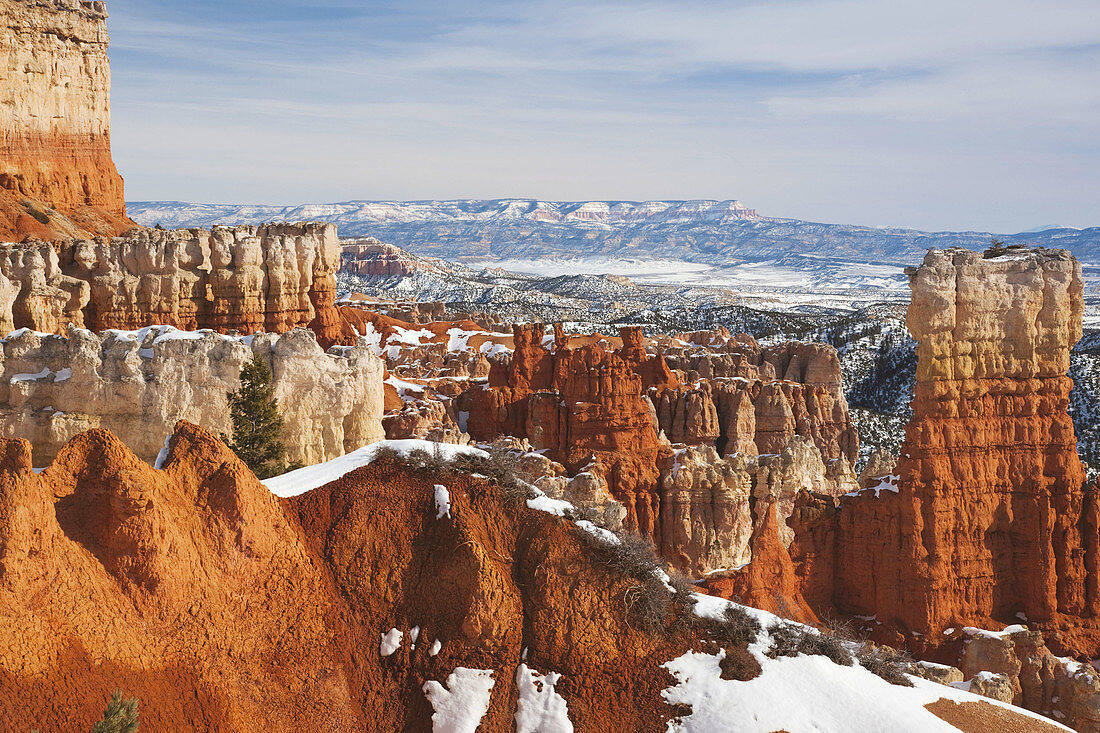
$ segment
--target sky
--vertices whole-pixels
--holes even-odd
[[[127,183],[127,199],[288,205],[361,199],[536,198],[555,200],[739,199],[762,214],[830,222],[1012,232],[1048,225],[1100,226],[1100,0],[789,0],[616,2],[287,0],[110,0],[114,158]]]

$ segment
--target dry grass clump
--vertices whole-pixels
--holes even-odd
[[[856,653],[856,660],[866,669],[891,684],[908,687],[913,687],[913,683],[906,673],[912,668],[913,662],[912,657],[905,651],[886,646],[866,644]]]
[[[834,622],[824,631],[817,633],[807,627],[789,623],[779,623],[768,630],[774,646],[767,654],[772,658],[802,654],[825,656],[838,665],[850,666],[855,662],[891,684],[910,687],[914,685],[907,675],[913,663],[909,653],[886,646],[876,645],[853,634],[848,624]]]

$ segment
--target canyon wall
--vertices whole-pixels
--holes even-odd
[[[1083,284],[1080,265],[1064,250],[1012,250],[982,254],[962,250],[930,251],[921,267],[910,271],[912,297],[907,324],[918,344],[918,371],[911,421],[893,479],[840,501],[804,496],[789,521],[797,533],[790,552],[804,584],[805,597],[816,609],[870,617],[912,645],[935,647],[942,629],[962,625],[995,628],[1024,619],[1051,632],[1054,649],[1097,657],[1100,652],[1098,579],[1098,512],[1096,491],[1087,488],[1067,407],[1072,381],[1067,375],[1070,350],[1082,334]]]
[[[281,335],[260,334],[250,337],[228,337],[209,332],[182,332],[166,326],[132,331],[108,331],[98,334],[71,327],[66,337],[39,334],[27,329],[11,334],[0,343],[0,436],[31,441],[35,466],[47,465],[67,441],[90,428],[108,428],[144,461],[154,463],[178,420],[188,420],[218,434],[232,434],[226,395],[240,387],[240,370],[256,354],[261,356],[272,370],[274,394],[285,422],[282,436],[291,460],[314,465],[384,438],[381,421],[383,408],[383,362],[366,346],[336,348],[325,354],[311,332],[299,328]]]
[[[135,226],[126,216],[122,181],[112,161],[110,131],[110,78],[105,3],[98,0],[3,0],[0,4],[0,122],[0,241],[19,241],[29,236],[45,239],[64,237],[118,234]]]
[[[259,331],[281,333],[299,326],[312,327],[324,345],[355,342],[334,305],[339,249],[335,226],[307,223],[177,230],[135,229],[122,238],[0,245],[0,335],[21,327],[48,333],[63,333],[68,324],[97,331],[110,328],[133,329],[151,325],[169,325],[185,330],[204,328],[249,334]]]

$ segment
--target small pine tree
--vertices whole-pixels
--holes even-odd
[[[263,360],[255,354],[252,360],[243,367],[240,377],[240,389],[227,395],[233,429],[232,440],[223,434],[223,439],[242,461],[246,463],[259,478],[263,479],[278,475],[299,465],[285,462],[286,449],[281,439],[283,421],[278,411],[277,401],[273,394],[271,371]]]
[[[121,690],[115,690],[110,696],[102,719],[94,724],[92,733],[137,733],[139,724],[138,719],[138,698],[123,699]]]

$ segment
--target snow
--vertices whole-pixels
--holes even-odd
[[[473,447],[437,443],[430,441],[409,439],[382,441],[366,446],[327,462],[295,470],[267,480],[262,483],[277,496],[285,498],[302,494],[330,483],[355,470],[371,463],[381,448],[388,446],[404,456],[417,449],[433,452],[438,449],[445,459],[452,460],[459,455],[489,457],[486,452]]]
[[[898,484],[901,477],[897,474],[892,474],[888,476],[882,477],[877,485],[846,494],[844,495],[853,497],[865,492],[873,491],[875,498],[879,498],[882,491],[887,491],[895,493],[899,492]]]
[[[47,338],[53,336],[57,336],[57,334],[33,331],[30,329],[25,327],[12,331],[0,341],[6,342],[10,339],[14,338],[18,338],[30,333],[33,333],[41,339]]]
[[[469,348],[468,341],[476,332],[468,331],[455,327],[447,331],[449,338],[447,348],[448,352],[466,351]]]
[[[162,448],[159,452],[155,460],[154,467],[155,469],[162,470],[168,459],[170,442],[172,437],[170,432],[166,437]]]
[[[554,689],[561,675],[551,671],[542,676],[522,662],[517,668],[515,681],[519,696],[515,713],[516,733],[573,733],[573,727],[568,717],[567,701]]]
[[[427,386],[403,380],[392,375],[384,381],[396,389],[400,398],[405,401],[413,401],[417,397],[410,396],[409,393],[414,393],[422,396]]]
[[[387,657],[393,654],[400,647],[403,637],[403,632],[395,628],[391,628],[389,631],[381,635],[380,651],[381,657]]]
[[[420,631],[420,626],[414,626],[410,631],[409,635],[410,639],[411,649],[415,650],[417,642],[419,637]]]
[[[678,682],[662,693],[668,703],[691,705],[691,713],[668,724],[669,733],[771,733],[778,730],[836,733],[871,731],[878,733],[958,733],[958,729],[928,711],[924,706],[942,698],[962,702],[984,701],[1007,708],[1011,706],[911,676],[914,688],[892,685],[856,664],[846,667],[835,664],[822,655],[769,658],[762,652],[767,644],[758,642],[748,648],[760,664],[763,672],[750,681],[722,680],[720,665],[725,650],[713,654],[691,651],[663,665]],[[1047,720],[1018,708],[1011,708],[1018,714],[1036,719]]]
[[[540,492],[535,498],[526,500],[527,508],[552,514],[557,516],[564,517],[575,508],[571,503],[563,500],[553,499],[547,496],[544,493]]]
[[[428,652],[429,656],[433,657],[439,654],[442,645],[439,639],[435,639],[430,647]]]
[[[359,334],[359,342],[365,341],[367,346],[374,352],[376,356],[381,356],[382,352],[381,342],[382,334],[376,330],[373,323],[367,322],[365,325],[365,332]]]
[[[14,384],[18,383],[36,381],[43,379],[51,374],[51,371],[48,367],[35,374],[25,373],[15,374],[10,380],[10,384]]]
[[[433,708],[432,725],[433,733],[475,733],[482,718],[488,710],[492,690],[495,683],[492,677],[494,670],[486,670],[457,667],[448,677],[446,687],[434,680],[426,681],[423,686],[423,690]]]
[[[446,516],[449,520],[451,517],[451,503],[449,490],[445,486],[436,484],[434,487],[435,505],[437,510],[436,519],[439,520]]]
[[[963,627],[962,631],[965,635],[973,637],[981,637],[989,639],[1003,639],[1012,634],[1028,630],[1026,626],[1016,624],[1005,627],[1002,631],[993,631],[981,629],[974,627]]]
[[[54,379],[54,382],[60,382],[68,380],[72,377],[72,368],[66,367],[58,371]]]
[[[387,341],[388,344],[397,343],[412,346],[419,346],[423,345],[423,340],[430,340],[435,336],[432,331],[425,329],[407,329],[400,327],[394,327],[394,332]]]

